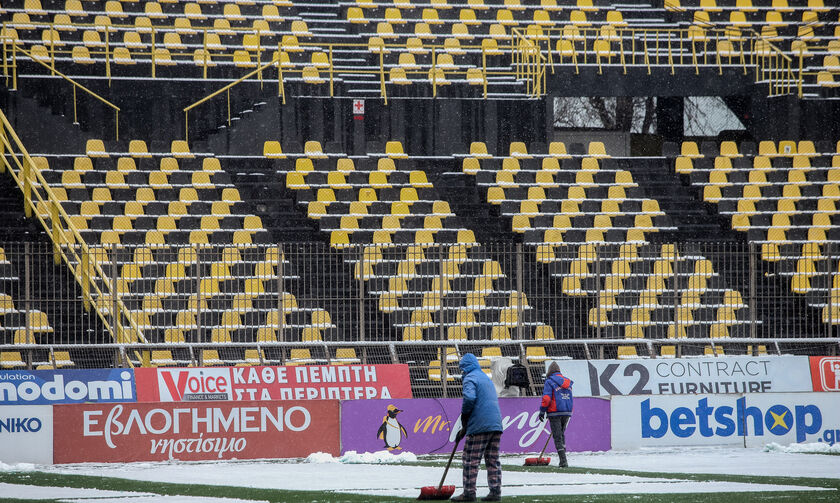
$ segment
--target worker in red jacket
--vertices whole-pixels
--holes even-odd
[[[556,362],[552,362],[549,366],[544,387],[539,416],[540,421],[544,421],[546,414],[548,416],[559,460],[559,467],[567,467],[565,443],[565,431],[572,414],[573,406],[572,381],[561,374],[559,367]]]

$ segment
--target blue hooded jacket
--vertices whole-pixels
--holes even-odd
[[[496,390],[491,380],[481,369],[476,356],[470,353],[465,353],[458,364],[462,372],[463,388],[463,398],[461,414],[462,420],[467,417],[466,428],[466,434],[471,435],[489,432],[502,432],[503,428]]]

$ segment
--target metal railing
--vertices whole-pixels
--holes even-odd
[[[820,71],[809,70],[809,65],[806,64],[806,60],[816,55],[821,55],[830,54],[832,49],[826,45],[816,45],[808,47],[807,51],[803,50],[798,50],[794,57],[795,61],[790,64],[796,65],[798,78],[796,80],[796,90],[798,98],[803,98],[804,94],[803,85],[806,78],[811,78],[814,84],[819,85],[818,78]],[[834,70],[829,70],[829,73],[834,74]]]
[[[249,55],[256,54],[258,66],[262,54],[277,46],[273,44],[263,45],[263,37],[277,35],[279,32],[251,28],[229,27],[224,29],[223,34],[256,35],[255,46],[237,46],[233,48],[223,45],[221,50],[208,39],[208,34],[219,32],[216,28],[207,26],[186,28],[177,26],[156,25],[140,27],[128,24],[117,24],[101,25],[74,22],[69,25],[75,30],[90,29],[103,34],[103,40],[93,44],[81,43],[76,44],[63,41],[56,42],[54,37],[50,36],[49,41],[37,40],[46,44],[47,56],[53,64],[58,60],[74,60],[73,46],[84,46],[91,59],[101,56],[104,60],[104,74],[110,86],[114,65],[119,63],[115,57],[115,48],[129,48],[132,61],[123,62],[131,65],[139,61],[147,61],[151,63],[150,74],[152,78],[156,78],[159,67],[169,65],[172,58],[188,58],[193,65],[201,64],[203,79],[208,78],[208,71],[220,61],[233,65],[238,64],[234,57],[236,48],[244,48]],[[171,52],[168,46],[158,41],[158,34],[174,33],[181,34],[185,32],[189,34],[201,33],[201,53],[197,57],[195,52],[181,52],[175,48]],[[130,31],[150,36],[150,42],[137,47],[116,43],[111,40],[112,35]],[[67,25],[50,22],[30,22],[26,25],[32,29],[40,27],[54,33],[60,33]],[[14,23],[4,22],[2,28],[4,44],[22,43],[23,40],[13,38],[10,34]],[[164,59],[159,49],[166,49],[170,59]],[[62,48],[69,45],[70,49]]]
[[[99,264],[91,261],[90,249],[58,198],[41,173],[38,163],[29,154],[5,115],[0,110],[0,156],[0,171],[8,171],[23,194],[25,215],[38,220],[53,244],[53,257],[55,264],[63,263],[68,267],[81,288],[83,305],[86,310],[93,306],[102,323],[114,341],[126,342],[144,339],[134,322],[126,316],[126,308],[112,290],[112,284],[97,279],[109,277]]]
[[[0,352],[21,352],[23,362],[35,367],[68,350],[75,366],[287,364],[332,363],[408,363],[418,397],[451,395],[459,354],[474,352],[485,361],[503,355],[527,363],[536,376],[547,358],[602,358],[783,353],[830,354],[839,350],[840,291],[831,288],[840,258],[840,247],[824,246],[822,265],[813,273],[810,292],[793,293],[791,284],[796,257],[773,263],[762,261],[760,247],[738,243],[624,244],[533,246],[498,243],[467,248],[462,245],[348,247],[338,250],[323,244],[208,246],[124,246],[94,247],[65,243],[59,251],[75,272],[80,269],[75,261],[86,249],[97,272],[88,294],[53,294],[50,290],[74,292],[50,265],[55,250],[34,244],[5,244],[0,270],[9,277],[1,299],[4,338]],[[90,319],[84,314],[86,303],[102,306],[107,300],[143,338],[113,340],[106,336],[113,322],[106,308]],[[49,327],[12,320],[40,319],[33,312],[43,312]],[[158,361],[162,350],[169,360]]]
[[[50,70],[51,74],[58,76],[72,85],[73,93],[73,124],[79,124],[78,120],[77,101],[77,89],[80,89],[97,100],[113,110],[115,115],[115,139],[119,140],[119,118],[120,108],[83,85],[59,71],[55,67],[55,62],[53,58],[48,64],[33,56],[32,53],[14,43],[11,44],[11,62],[10,66],[6,58],[7,46],[5,38],[3,44],[3,61],[4,73],[7,77],[7,86],[9,78],[9,69],[11,69],[11,85],[10,89],[17,90],[18,86],[17,69],[17,53],[20,52],[25,55],[38,64]]]
[[[631,67],[644,67],[650,75],[655,67],[666,67],[673,76],[677,68],[692,67],[697,75],[702,66],[715,66],[722,76],[724,65],[740,67],[745,75],[751,67],[755,69],[755,82],[768,82],[770,96],[792,94],[792,88],[802,77],[794,74],[791,58],[775,45],[765,40],[755,30],[733,31],[728,28],[705,27],[698,31],[698,27],[680,28],[655,28],[611,27],[589,28],[574,25],[539,27],[539,29],[513,27],[510,51],[513,65],[517,70],[517,76],[533,82],[528,87],[529,94],[540,87],[545,94],[545,85],[540,86],[539,77],[547,68],[553,73],[556,66],[571,65],[580,73],[580,66],[596,64],[600,75],[605,65],[613,65],[614,58],[624,75]],[[709,61],[710,45],[714,59]],[[535,53],[541,54],[542,58],[536,58]]]
[[[326,47],[328,54],[328,64],[325,69],[329,74],[330,96],[333,96],[334,77],[333,50],[362,50],[381,55],[396,50],[406,51],[405,45],[393,44],[382,44],[373,49],[366,43],[333,43],[325,44],[297,42],[292,46],[286,46],[281,39],[275,44],[264,44],[263,36],[279,36],[277,31],[266,32],[250,28],[230,28],[231,32],[244,35],[255,35],[254,46],[234,45],[224,45],[220,48],[208,45],[208,34],[215,32],[212,27],[195,27],[190,30],[202,33],[202,46],[200,54],[176,51],[168,52],[172,61],[182,65],[188,61],[192,65],[200,64],[202,68],[202,78],[207,79],[209,69],[215,67],[218,60],[238,67],[263,66],[262,55],[276,48],[276,54],[272,59],[277,59],[284,51],[288,53],[322,50]],[[137,26],[117,24],[102,26],[74,22],[73,27],[96,29],[104,33],[103,49],[88,50],[91,56],[103,56],[105,65],[105,76],[110,80],[112,76],[114,53],[110,35],[124,31],[138,31]],[[184,28],[172,26],[153,26],[144,28],[143,33],[151,33],[149,50],[132,49],[131,56],[145,57],[151,64],[151,78],[157,78],[157,68],[162,64],[157,51],[160,47],[155,36],[161,33],[183,32]],[[72,59],[72,50],[61,49],[65,44],[56,45],[55,40],[51,37],[47,49],[47,55],[51,61]],[[341,73],[364,75],[380,78],[383,83],[388,81],[388,68],[381,64],[379,71],[361,70],[353,67],[341,68]],[[482,54],[484,96],[486,97],[486,77],[488,73],[486,65],[486,51],[479,45],[462,45],[461,50]],[[293,64],[281,61],[282,70],[289,74],[297,74],[302,76],[305,63]],[[238,50],[244,50],[249,56],[255,56],[257,60],[244,63],[236,62],[235,55]],[[424,45],[424,50],[442,53],[450,50],[442,45]],[[57,24],[51,23],[29,23],[33,27],[40,26],[55,32]],[[437,92],[435,66],[433,62],[433,73],[428,79],[433,85],[433,94]],[[447,72],[456,75],[466,75],[466,69],[446,68]],[[425,72],[407,68],[406,75],[425,74]],[[5,44],[17,42],[7,35],[2,37]],[[3,24],[3,33],[8,33],[9,22]],[[383,87],[381,97],[387,101],[386,91]],[[510,75],[512,72],[497,72],[500,75]]]
[[[184,107],[183,111],[185,115],[185,134],[184,138],[187,142],[189,138],[189,112],[193,109],[221,94],[225,92],[227,100],[227,125],[230,126],[232,121],[230,90],[256,75],[262,88],[263,79],[262,75],[263,71],[276,65],[278,70],[277,77],[278,97],[282,97],[282,103],[285,104],[286,100],[283,81],[283,69],[276,57],[269,62],[260,66],[256,69],[189,105]],[[330,80],[332,83],[332,71],[330,74]]]

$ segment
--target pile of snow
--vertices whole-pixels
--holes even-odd
[[[0,461],[0,472],[11,472],[28,471],[32,471],[35,469],[35,465],[31,463],[24,463],[6,464]]]
[[[317,452],[309,455],[305,460],[306,463],[333,463],[356,464],[395,464],[417,462],[417,456],[410,452],[402,452],[396,455],[387,450],[383,450],[372,453],[368,452],[362,453],[358,453],[355,451],[348,451],[342,456],[337,458],[327,453]]]
[[[836,443],[832,445],[818,442],[801,444],[794,443],[787,446],[784,446],[774,442],[765,445],[764,450],[766,452],[804,453],[813,454],[833,454],[840,455],[840,443]]]
[[[316,452],[311,454],[306,458],[305,458],[304,462],[309,463],[314,463],[318,464],[327,463],[337,463],[338,459],[332,456],[331,454],[322,452]]]

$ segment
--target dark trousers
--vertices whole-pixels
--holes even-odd
[[[549,416],[549,420],[559,460],[559,466],[563,467],[568,466],[566,457],[565,438],[565,430],[571,417],[558,415],[556,416]]]
[[[499,448],[501,432],[488,432],[467,436],[462,458],[463,462],[463,490],[465,494],[474,496],[476,491],[476,484],[480,460],[484,458],[487,471],[488,485],[492,494],[501,494],[501,465],[499,459]]]

